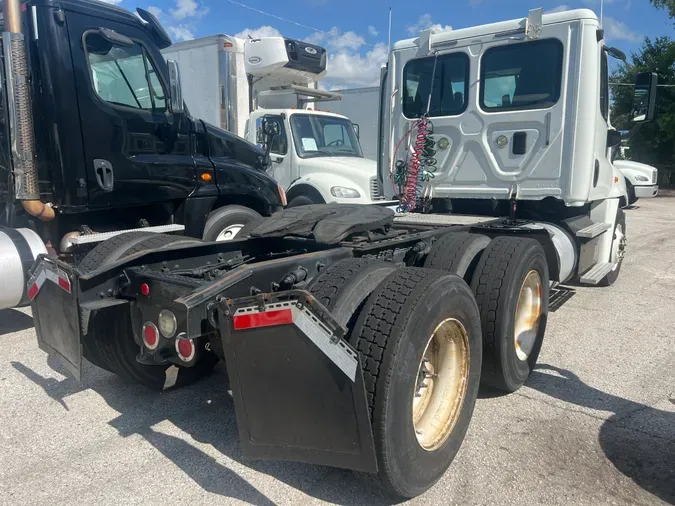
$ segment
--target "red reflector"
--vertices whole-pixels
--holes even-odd
[[[238,315],[233,318],[234,329],[239,330],[280,325],[289,324],[293,323],[293,315],[291,309],[281,309],[283,310],[278,310],[259,313]]]
[[[180,355],[185,358],[191,358],[193,354],[193,346],[194,348],[193,342],[189,339],[177,339],[177,350]]]
[[[147,283],[143,283],[140,287],[140,291],[142,295],[147,296],[149,295],[150,291],[149,285]]]
[[[143,337],[145,343],[148,348],[153,349],[157,344],[158,338],[157,331],[154,326],[155,325],[150,324],[146,324],[143,329]]]
[[[28,292],[28,296],[30,300],[33,300],[37,294],[39,290],[39,287],[37,283],[33,283],[30,288]]]
[[[59,277],[58,280],[58,284],[61,288],[70,293],[71,289],[71,287],[70,283],[67,279]]]

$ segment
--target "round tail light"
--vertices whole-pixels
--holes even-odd
[[[149,349],[152,350],[156,349],[159,343],[159,332],[157,328],[154,324],[150,322],[146,322],[142,329],[142,336],[144,345]]]
[[[190,361],[194,358],[196,350],[193,340],[185,338],[178,337],[175,341],[175,345],[176,351],[180,359],[186,362]]]
[[[159,313],[158,320],[158,326],[161,333],[164,337],[169,338],[173,337],[175,335],[177,328],[177,323],[175,315],[171,311],[167,310],[163,310]]]

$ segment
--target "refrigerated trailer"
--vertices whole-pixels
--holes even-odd
[[[131,232],[98,244],[78,265],[45,256],[32,268],[28,285],[40,348],[58,357],[79,378],[83,357],[98,366],[158,390],[197,380],[224,359],[244,456],[293,460],[358,470],[395,495],[413,497],[429,489],[446,472],[466,435],[480,383],[511,393],[522,386],[535,366],[545,335],[551,287],[570,282],[608,286],[617,281],[626,249],[626,223],[620,205],[622,181],[609,161],[609,149],[620,140],[607,124],[607,54],[616,52],[606,46],[598,20],[590,10],[579,10],[542,16],[539,9],[526,18],[439,34],[424,30],[419,37],[395,44],[382,78],[380,130],[384,132],[379,169],[385,195],[398,197],[400,213],[383,206],[323,204],[289,208],[244,228],[234,241],[215,243],[173,236]],[[656,84],[653,74],[640,74],[636,82],[635,124],[653,119]],[[430,212],[442,210],[451,184],[459,185],[469,209],[483,210],[487,196],[495,202],[482,215]],[[272,117],[261,124],[269,143],[279,134],[279,123]],[[434,171],[435,182],[420,178]]]

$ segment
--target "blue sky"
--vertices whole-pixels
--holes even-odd
[[[325,81],[332,87],[348,87],[372,85],[376,82],[380,65],[386,58],[388,8],[392,7],[392,41],[408,38],[424,28],[455,29],[526,16],[529,9],[543,7],[545,11],[590,8],[600,13],[600,0],[453,0],[442,2],[409,2],[400,0],[122,0],[106,0],[131,10],[141,6],[156,13],[175,41],[201,37],[220,33],[243,36],[249,33],[259,36],[282,34],[288,37],[309,41],[327,47],[329,54],[328,75]],[[647,0],[604,0],[604,27],[609,43],[627,52],[638,48],[644,36],[675,35],[675,30],[664,11],[655,9]],[[322,30],[317,32],[308,27]]]

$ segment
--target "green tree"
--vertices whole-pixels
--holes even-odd
[[[644,125],[630,140],[631,155],[634,160],[653,165],[675,165],[675,87],[659,87],[657,92],[655,121]],[[634,84],[636,75],[642,72],[657,72],[659,77],[659,84],[675,84],[675,41],[667,37],[659,37],[653,40],[647,37],[639,51],[631,53],[630,63],[621,65],[610,76],[610,83]],[[629,130],[633,126],[630,116],[633,102],[634,88],[629,86],[612,85],[612,98],[611,121],[614,127],[620,130]],[[668,0],[673,4],[675,0]]]
[[[675,18],[675,0],[650,0],[653,5],[657,8],[663,9],[667,11],[670,18],[673,19]]]

